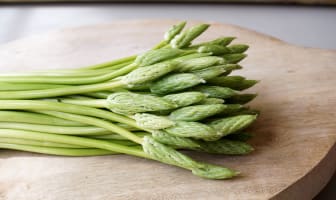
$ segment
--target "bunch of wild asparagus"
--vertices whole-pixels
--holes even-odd
[[[244,131],[257,117],[258,112],[243,105],[255,98],[256,94],[242,94],[238,92],[257,84],[256,80],[248,80],[241,76],[229,76],[230,72],[243,68],[237,63],[247,56],[243,53],[249,48],[244,44],[230,44],[235,37],[223,37],[207,42],[196,44],[191,44],[193,40],[206,30],[210,26],[206,24],[197,25],[185,30],[185,21],[170,28],[165,34],[164,40],[152,49],[142,54],[128,57],[93,66],[69,70],[54,70],[21,74],[0,74],[0,148],[67,156],[88,156],[118,154],[126,154],[151,159],[190,170],[197,176],[212,179],[224,179],[236,176],[238,172],[228,168],[196,161],[178,151],[184,149],[217,154],[241,155],[250,153],[253,149],[246,141],[251,136]]]

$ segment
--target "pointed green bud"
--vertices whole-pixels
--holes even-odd
[[[212,55],[219,55],[231,53],[231,50],[228,48],[224,46],[218,45],[205,45],[201,46],[196,50],[200,53],[212,53]]]
[[[227,99],[226,102],[230,104],[245,104],[253,100],[257,95],[258,94],[238,94],[236,95],[235,95]]]
[[[143,147],[144,152],[148,155],[153,159],[167,164],[178,166],[183,168],[190,169],[194,167],[192,166],[197,166],[197,162],[196,162],[187,156],[179,152],[172,148],[158,142],[150,136],[145,136],[143,139],[142,147]]]
[[[162,130],[154,130],[153,132],[152,130],[152,135],[155,140],[163,144],[169,145],[170,146],[174,148],[179,148],[188,149],[199,148],[200,146],[197,141],[194,140],[189,138],[183,137],[179,137],[171,135]]]
[[[108,97],[107,102],[107,107],[114,112],[117,113],[125,115],[131,115],[137,113],[153,111],[167,110],[171,109],[176,108],[176,105],[172,102],[166,100],[160,97],[158,97],[151,95],[146,95],[128,92],[116,92],[118,93],[113,93]]]
[[[143,113],[138,113],[131,117],[136,121],[136,123],[137,125],[145,129],[152,129],[154,130],[167,128],[175,125],[175,122],[171,120],[170,121],[167,117],[154,115],[153,114]]]
[[[140,67],[142,67],[155,64],[166,60],[181,56],[185,54],[189,53],[189,52],[182,50],[178,49],[166,48],[162,48],[160,49],[150,50],[138,56],[134,62],[136,64]]]
[[[239,131],[246,128],[255,121],[257,116],[255,115],[239,115],[237,116],[229,117],[216,120],[209,123],[207,124],[211,127],[217,131],[217,137],[218,139],[222,137]]]
[[[132,88],[133,85],[141,84],[155,80],[168,73],[174,70],[176,65],[176,63],[172,62],[169,62],[165,63],[159,63],[157,64],[144,67],[138,68],[134,70],[128,74],[126,76],[122,77],[121,82],[131,88]]]
[[[219,76],[221,77],[216,77],[210,80],[209,81],[210,84],[226,87],[236,90],[243,90],[251,87],[257,83],[259,82],[255,80],[246,80],[245,77],[239,76]]]
[[[178,121],[175,126],[170,127],[164,130],[169,134],[180,137],[190,137],[198,139],[203,139],[207,140],[209,137],[210,139],[216,136],[216,131],[212,128],[211,127],[201,123],[195,122],[190,122]]]
[[[244,53],[247,49],[248,51],[249,46],[245,44],[233,44],[235,45],[231,45],[227,47],[229,49],[230,53],[234,54],[239,53]]]
[[[180,72],[189,72],[204,69],[208,67],[216,65],[223,64],[224,62],[223,58],[214,56],[205,56],[207,57],[203,57],[186,60],[181,62],[176,66],[176,70]]]
[[[204,100],[206,97],[207,96],[203,93],[199,92],[181,92],[183,93],[179,93],[167,95],[162,97],[163,98],[170,101],[174,102],[178,107],[182,107],[194,104]]]
[[[172,26],[164,35],[164,40],[168,42],[168,43],[177,35],[182,31],[186,24],[186,22],[184,21],[180,23]]]
[[[244,115],[259,115],[260,113],[260,111],[252,109],[244,108],[246,109],[243,109],[239,111],[226,114],[225,116],[229,116]]]
[[[128,86],[128,89],[134,91],[148,91],[150,87],[151,83],[152,82],[144,82],[146,83],[137,84]]]
[[[204,105],[213,104],[223,104],[225,101],[223,99],[217,98],[207,98],[202,101],[198,103]]]
[[[225,136],[225,140],[226,139],[232,140],[245,142],[252,138],[253,136],[252,134],[243,132],[244,133],[229,134],[231,135]]]
[[[205,42],[198,44],[192,46],[193,48],[202,46],[207,45],[215,45],[226,46],[230,44],[235,38],[236,37],[221,37],[219,38],[218,38],[214,40],[207,42]]]
[[[201,83],[204,83],[205,81],[196,75],[195,75],[191,73],[181,73],[179,74],[172,74],[168,75],[157,81],[152,83],[150,87],[151,92],[155,94],[167,94],[177,92],[197,85]]]
[[[203,79],[207,81],[216,77],[226,72],[225,67],[223,65],[219,65],[217,66],[209,67],[202,70],[193,71],[192,73],[196,74],[198,76]]]
[[[224,65],[226,66],[225,68],[226,72],[225,72],[221,75],[225,76],[230,74],[233,70],[237,70],[242,69],[242,66],[241,66],[237,64],[228,64]]]
[[[172,148],[158,142],[150,136],[145,136],[143,140],[142,146],[144,151],[149,157],[153,159],[164,163],[181,167],[187,169],[191,170],[193,174],[204,178],[213,179],[224,179],[231,178],[234,176],[238,175],[238,172],[220,166],[203,163],[198,162],[193,160],[189,157],[179,152]]]
[[[186,61],[191,59],[204,57],[211,56],[211,53],[194,53],[190,54],[178,57],[173,59],[173,60],[177,62],[181,62]]]
[[[193,40],[205,31],[209,26],[208,24],[201,24],[190,28],[179,34],[174,37],[174,39],[172,39],[170,43],[173,48],[184,48],[189,46]]]
[[[239,62],[245,58],[246,56],[247,58],[247,54],[243,54],[237,53],[239,54],[226,54],[222,56],[224,59],[225,63],[230,64],[228,63],[232,64],[235,64]]]
[[[192,173],[197,176],[208,179],[228,179],[233,177],[239,175],[239,172],[235,171],[231,169],[225,168],[220,166],[209,164],[205,164],[204,162],[203,166],[200,166],[197,168],[192,169]]]
[[[225,109],[222,110],[220,114],[219,112],[220,115],[225,115],[235,113],[245,109],[247,108],[239,104],[223,104],[225,105]]]
[[[204,93],[208,95],[208,97],[215,98],[219,98],[224,99],[229,98],[237,94],[235,91],[229,88],[217,86],[213,86],[201,85],[203,86],[198,86],[192,89],[195,91],[203,92]]]
[[[177,121],[190,121],[190,122],[194,121],[198,121],[217,114],[222,112],[222,111],[226,106],[222,104],[210,104],[208,105],[197,105],[184,107],[176,110],[172,112],[169,116],[170,119]]]
[[[199,141],[200,149],[205,152],[215,154],[235,155],[242,155],[247,154],[253,151],[254,149],[252,146],[244,142],[224,139],[220,139],[220,140],[209,142],[203,141]]]

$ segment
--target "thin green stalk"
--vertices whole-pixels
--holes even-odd
[[[107,83],[91,84],[92,85],[71,86],[58,88],[48,89],[39,90],[23,91],[0,91],[0,99],[29,99],[44,98],[61,96],[77,94],[96,92],[109,90],[111,89],[118,88],[124,86],[124,84],[120,82],[105,82]]]
[[[112,79],[126,74],[137,68],[137,64],[131,64],[127,66],[117,70],[99,76],[85,77],[54,77],[28,76],[30,77],[20,76],[0,77],[0,82],[17,83],[36,83],[55,84],[72,85],[93,84],[102,82],[107,81]]]
[[[5,122],[17,122],[33,124],[54,125],[67,127],[70,126],[74,126],[78,127],[83,126],[88,126],[85,124],[81,123],[63,119],[43,114],[28,112],[19,111],[15,110],[17,111],[0,111],[0,121]]]
[[[92,148],[104,149],[110,151],[126,154],[132,155],[136,156],[151,159],[145,152],[138,148],[121,145],[110,142],[99,140],[80,137],[74,136],[60,135],[43,133],[28,131],[17,130],[7,129],[0,129],[0,137],[15,138],[22,139],[37,140],[41,140],[50,142],[61,143],[67,144],[74,145],[84,146]]]
[[[103,135],[97,136],[99,135],[85,136],[86,137],[98,139],[107,140],[113,139],[114,140],[126,140],[128,139],[120,135],[116,134],[110,134],[108,135]],[[133,134],[137,135],[139,137],[143,137],[147,135],[150,135],[150,133],[144,132],[133,132]]]
[[[88,69],[99,69],[108,67],[120,64],[127,62],[129,62],[134,61],[137,56],[138,55],[133,55],[131,56],[122,58],[114,60],[99,64],[94,65],[81,68],[79,68],[84,70]]]
[[[32,146],[49,147],[68,148],[74,148],[78,149],[79,148],[83,149],[84,148],[89,148],[85,146],[74,145],[59,143],[51,142],[40,140],[21,139],[15,138],[6,138],[0,137],[0,143],[17,144],[28,145]],[[108,139],[103,139],[106,141],[121,145],[130,146],[139,146],[138,144],[128,140],[124,140]]]
[[[137,128],[142,128],[137,126],[135,121],[129,118],[112,112],[99,109],[92,108],[84,106],[70,104],[55,102],[36,100],[0,100],[0,110],[7,110],[11,109],[18,110],[39,110],[37,111],[43,110],[56,111],[76,114],[89,116],[106,119],[117,122],[123,123]]]
[[[76,149],[70,148],[65,148],[49,147],[33,146],[20,144],[0,143],[0,148],[2,149],[6,149],[23,151],[37,153],[53,155],[62,156],[97,156],[108,155],[119,154],[116,152],[101,149],[89,148]]]
[[[67,85],[55,84],[34,83],[10,83],[0,82],[0,91],[18,91],[35,90],[49,89],[56,88],[67,87]]]
[[[58,99],[58,103],[59,102],[71,104],[87,106],[97,108],[105,108],[107,107],[107,103],[106,99],[72,99],[64,98],[62,99]]]
[[[72,145],[60,143],[51,142],[39,140],[22,139],[16,138],[10,138],[0,137],[0,143],[17,144],[34,146],[47,147],[67,148],[88,148],[84,146],[75,145]]]
[[[35,111],[37,112],[61,118],[75,121],[99,127],[104,128],[111,131],[111,132],[116,133],[130,140],[139,144],[143,143],[142,142],[142,138],[141,138],[129,131],[125,129],[110,122],[103,120],[97,118],[67,113],[54,111]]]
[[[33,77],[45,78],[56,77],[60,78],[63,77],[90,77],[102,75],[107,74],[131,64],[133,62],[125,62],[127,63],[122,63],[117,65],[111,66],[101,69],[89,69],[85,70],[81,69],[81,70],[76,69],[68,70],[58,70],[40,71],[36,71],[21,73],[6,73],[0,74],[0,77],[20,77],[24,78]]]
[[[111,93],[112,92],[102,91],[100,92],[96,92],[81,94],[82,95],[95,98],[102,99],[106,99]]]
[[[109,131],[103,128],[90,126],[81,126],[77,127],[65,126],[50,125],[34,124],[25,123],[7,122],[1,122],[1,119],[0,122],[0,128],[13,129],[25,130],[42,132],[49,133],[59,134],[70,135],[106,135],[111,134],[111,131]]]

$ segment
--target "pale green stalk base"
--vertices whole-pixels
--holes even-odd
[[[104,128],[120,135],[130,140],[139,144],[142,144],[142,138],[141,138],[129,131],[109,122],[96,118],[79,115],[72,114],[54,111],[35,111],[45,114],[61,118],[75,121]]]
[[[87,85],[75,86],[70,86],[58,88],[46,89],[39,90],[23,91],[0,91],[0,99],[32,99],[43,98],[54,97],[70,95],[86,93],[96,92],[114,89],[117,88],[123,87],[124,85],[123,83],[116,81],[118,82],[110,82]]]
[[[40,140],[48,142],[60,143],[72,145],[76,145],[88,147],[93,148],[104,149],[110,151],[126,154],[132,155],[145,158],[151,158],[139,148],[138,148],[121,145],[110,142],[99,140],[80,137],[75,136],[61,135],[42,133],[30,131],[15,130],[9,129],[0,129],[0,137],[9,138],[25,139],[32,140]]]
[[[72,156],[76,157],[87,156],[96,156],[109,155],[118,154],[120,153],[116,152],[100,149],[88,148],[77,149],[69,148],[46,147],[36,146],[32,146],[28,145],[18,144],[0,143],[0,149],[6,149],[23,151],[37,153],[52,155],[63,156]]]

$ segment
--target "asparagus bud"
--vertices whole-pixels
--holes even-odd
[[[219,98],[225,99],[233,96],[237,94],[235,91],[229,88],[216,86],[205,86],[201,85],[203,86],[198,86],[192,89],[195,91],[199,91],[204,93],[208,95],[208,97]]]
[[[193,71],[192,73],[196,74],[198,76],[207,81],[212,79],[226,72],[225,67],[224,65],[220,65],[211,67],[201,70]]]
[[[211,66],[216,65],[223,64],[224,62],[223,58],[214,56],[205,56],[207,57],[202,57],[190,59],[181,62],[176,66],[176,70],[180,72],[189,72],[204,69]]]
[[[193,40],[205,31],[209,26],[208,24],[201,24],[190,28],[179,34],[174,37],[174,39],[172,39],[170,43],[173,48],[184,48],[189,46]]]
[[[170,119],[178,121],[190,121],[190,122],[194,121],[198,121],[217,114],[222,112],[226,107],[226,105],[220,104],[210,104],[208,105],[197,105],[184,107],[176,110],[172,112],[169,116]]]
[[[197,162],[193,160],[189,157],[179,152],[174,149],[160,143],[156,141],[150,136],[145,136],[143,142],[143,151],[153,159],[164,163],[181,167],[187,169],[191,170],[193,174],[204,178],[213,179],[224,179],[231,178],[239,173],[230,169],[219,166],[203,163]]]
[[[184,21],[180,23],[172,26],[164,35],[164,40],[169,43],[172,39],[182,31],[186,24],[186,22]]]
[[[157,94],[165,94],[177,92],[194,86],[205,82],[205,81],[196,75],[191,73],[181,73],[179,74],[174,74],[168,75],[157,81],[153,83],[150,87],[151,92]]]
[[[239,175],[239,172],[235,171],[232,170],[227,168],[223,168],[223,167],[210,164],[202,163],[203,164],[199,167],[195,168],[192,169],[192,173],[197,176],[204,178],[211,179],[224,179],[231,178],[235,176]]]
[[[204,100],[206,97],[207,96],[203,93],[199,92],[181,92],[183,93],[172,94],[164,96],[162,97],[165,99],[174,102],[178,107],[182,107],[194,104]]]
[[[152,135],[155,140],[163,144],[169,145],[170,146],[174,148],[180,148],[189,149],[200,148],[200,146],[197,141],[190,138],[183,137],[179,137],[171,135],[167,133],[163,130],[154,130],[153,132],[152,130]]]
[[[246,80],[246,78],[241,76],[221,76],[219,77],[214,77],[213,79],[209,80],[209,83],[212,84],[225,87],[228,87],[235,90],[243,90],[251,87],[257,83],[259,82],[256,80]]]
[[[150,50],[141,55],[137,56],[136,60],[133,62],[136,64],[140,67],[142,67],[150,65],[163,61],[177,57],[181,56],[188,53],[193,52],[191,51],[186,51],[178,49],[166,48],[161,48],[163,49]]]
[[[117,92],[110,95],[109,96],[107,100],[107,107],[111,110],[116,113],[127,115],[131,115],[137,113],[153,111],[167,110],[172,109],[177,107],[174,103],[164,99],[163,98],[150,95],[146,95],[133,93],[129,92]]]
[[[246,143],[241,141],[232,141],[227,139],[223,139],[216,141],[210,141],[212,142],[207,141],[197,140],[189,138],[173,136],[168,134],[164,131],[160,130],[156,130],[152,132],[152,137],[157,141],[163,144],[169,145],[170,147],[178,149],[187,149],[217,154],[234,155],[242,155],[247,154],[253,151],[253,147]]]
[[[227,47],[229,49],[230,53],[244,53],[247,49],[248,51],[249,46],[245,44],[233,44],[235,45],[231,45]]]
[[[162,129],[170,127],[175,125],[175,122],[171,120],[170,121],[167,117],[159,116],[155,115],[146,113],[138,113],[131,117],[136,120],[137,125],[145,129],[151,129],[155,130],[158,129]]]
[[[202,141],[198,141],[199,146],[200,144],[200,149],[205,152],[210,153],[217,154],[236,155],[240,155],[247,154],[253,151],[254,149],[252,146],[244,142],[239,141],[235,141],[224,139],[219,140],[210,142]]]
[[[226,46],[230,44],[235,38],[236,37],[222,37],[218,38],[214,40],[208,42],[204,42],[199,44],[193,45],[192,48],[208,45],[215,45]]]
[[[190,122],[178,121],[175,126],[174,126],[164,129],[167,133],[175,136],[182,137],[190,137],[198,139],[211,140],[212,140],[212,138],[216,137],[216,132],[214,129],[207,125],[201,123],[195,122]]]
[[[200,53],[212,53],[212,55],[219,55],[231,53],[233,52],[228,48],[224,46],[218,45],[204,45],[202,46],[201,46],[196,50]]]
[[[231,98],[226,99],[226,102],[232,104],[245,104],[253,100],[257,95],[258,94],[239,94],[235,95],[230,97]]]
[[[247,127],[253,122],[255,121],[257,116],[255,115],[239,115],[237,116],[229,117],[216,120],[209,123],[207,124],[211,127],[217,131],[217,137],[220,138],[226,135],[228,135],[239,131]]]
[[[234,113],[242,110],[247,109],[247,108],[239,104],[225,104],[225,109],[224,109],[218,114],[224,115]]]
[[[121,82],[131,88],[135,85],[140,84],[141,84],[152,81],[174,70],[176,65],[175,64],[177,63],[173,62],[169,62],[167,63],[159,63],[154,65],[138,68],[128,74],[121,79]]]
[[[239,62],[245,58],[246,57],[248,56],[246,54],[242,54],[238,53],[236,54],[226,54],[222,56],[224,59],[225,63],[228,63],[235,64]]]
[[[223,99],[217,98],[208,98],[204,99],[205,100],[199,102],[199,104],[205,105],[212,104],[223,104],[225,101]]]

